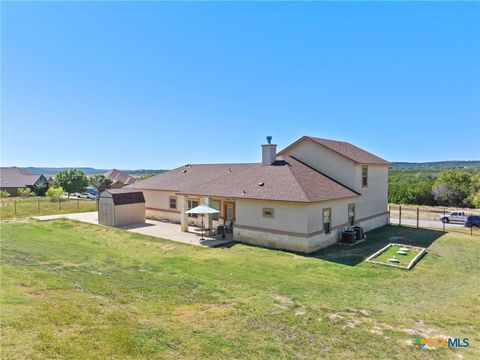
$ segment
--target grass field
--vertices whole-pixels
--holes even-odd
[[[96,201],[80,199],[64,199],[60,202],[53,202],[47,197],[42,197],[20,198],[17,197],[13,198],[5,198],[0,201],[0,219],[19,217],[55,214],[82,212],[96,211]]]
[[[480,305],[479,266],[480,250],[478,238],[457,234],[397,227],[387,227],[368,233],[367,241],[354,247],[333,246],[309,257],[237,244],[229,247],[209,249],[186,245],[114,229],[65,220],[45,222],[20,220],[2,224],[2,264],[1,293],[2,359],[35,358],[55,359],[62,358],[95,359],[128,358],[136,359],[167,358],[242,358],[417,359],[480,359],[479,340]],[[402,237],[408,245],[429,246],[429,253],[410,271],[364,263],[363,259],[391,241],[392,237]],[[438,336],[469,337],[470,347],[465,349],[416,350],[410,343],[418,336]]]

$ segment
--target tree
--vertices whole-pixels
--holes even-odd
[[[33,196],[33,193],[30,188],[19,188],[17,192],[20,197],[24,198],[28,197]]]
[[[85,174],[85,173],[77,169],[69,169],[58,173],[55,177],[55,183],[57,187],[61,187],[66,193],[67,191],[68,197],[72,193],[79,192],[83,192],[89,183],[88,177]]]
[[[146,173],[144,174],[139,177],[138,178],[139,181],[147,179],[156,175],[153,173]]]
[[[90,181],[90,185],[96,188],[99,192],[99,193],[107,189],[112,185],[113,181],[109,178],[105,177],[105,176],[100,174],[96,174],[96,175],[91,176],[89,180]]]
[[[472,188],[472,177],[471,173],[465,171],[451,170],[442,171],[442,172],[435,182],[433,189],[433,192],[435,199],[444,205],[455,206],[463,206],[468,205],[466,199],[471,194]]]
[[[47,191],[47,195],[51,200],[52,201],[58,201],[63,195],[64,191],[62,187],[50,187]]]

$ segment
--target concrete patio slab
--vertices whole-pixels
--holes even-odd
[[[208,247],[213,247],[229,243],[233,241],[230,236],[226,238],[204,237],[206,240],[200,240],[201,234],[193,227],[189,227],[189,232],[181,232],[179,224],[175,224],[152,220],[146,220],[146,223],[125,226],[116,228],[128,231],[156,237],[193,245]],[[98,225],[98,212],[84,212],[86,213],[62,214],[56,215],[36,216],[32,218],[43,221],[58,219],[63,218],[85,222]]]

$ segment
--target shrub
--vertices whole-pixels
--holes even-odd
[[[18,195],[23,198],[30,197],[34,195],[30,188],[21,188],[19,189],[18,190]]]
[[[49,186],[48,183],[43,183],[32,186],[32,189],[36,196],[45,196],[46,192],[47,191]]]
[[[1,190],[0,193],[0,198],[5,198],[11,196],[9,195],[11,194],[6,191]]]
[[[52,201],[57,201],[63,197],[63,195],[64,191],[62,187],[52,187],[48,189],[46,194],[51,200]]]

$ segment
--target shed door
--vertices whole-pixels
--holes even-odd
[[[102,204],[102,217],[105,222],[105,225],[112,226],[114,226],[113,213],[113,206],[110,204]]]

